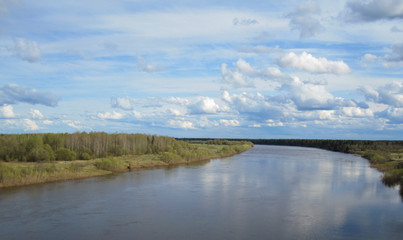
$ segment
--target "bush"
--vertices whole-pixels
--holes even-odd
[[[119,169],[119,161],[117,159],[111,158],[103,158],[105,159],[100,159],[95,162],[95,165],[97,168],[109,171],[118,171]]]
[[[370,151],[366,151],[368,152],[364,153],[363,157],[367,159],[372,163],[378,164],[380,163],[384,163],[388,161],[387,157],[378,153]]]
[[[64,160],[68,161],[75,160],[76,158],[76,154],[75,152],[70,150],[66,148],[61,148],[57,150],[56,151],[56,159],[59,160]]]
[[[49,152],[44,149],[42,148],[44,147],[33,147],[35,148],[31,149],[28,155],[27,160],[30,161],[34,162],[43,161],[49,161],[50,159],[50,157]]]
[[[166,152],[162,154],[161,153],[160,160],[164,162],[169,163],[182,160],[182,157],[179,155],[175,153],[171,152]]]

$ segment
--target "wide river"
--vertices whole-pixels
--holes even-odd
[[[398,193],[398,188],[386,188],[380,180],[381,174],[370,167],[366,160],[356,156],[310,148],[255,145],[253,149],[233,157],[214,160],[201,164],[162,169],[136,171],[118,175],[0,190],[0,239],[161,239],[379,239],[403,239],[403,204]]]

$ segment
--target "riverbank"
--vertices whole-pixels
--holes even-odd
[[[176,144],[168,151],[162,153],[154,154],[127,155],[115,157],[114,156],[88,160],[59,161],[41,162],[0,162],[0,187],[6,187],[23,186],[33,184],[68,180],[92,177],[143,169],[172,166],[183,164],[187,164],[217,158],[227,157],[238,154],[251,148],[253,144],[249,142],[228,142],[225,144],[209,144],[202,142],[196,143]]]

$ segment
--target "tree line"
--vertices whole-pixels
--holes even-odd
[[[118,156],[130,154],[137,154],[160,153],[168,151],[170,147],[176,140],[171,137],[141,134],[126,134],[122,133],[110,134],[103,132],[77,132],[72,134],[66,133],[28,134],[0,134],[0,160],[7,161],[19,161],[24,162],[29,161],[33,162],[59,160],[74,160],[78,159],[83,160],[111,156]]]

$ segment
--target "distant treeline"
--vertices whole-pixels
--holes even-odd
[[[224,141],[247,141],[251,142],[255,144],[270,145],[292,146],[311,147],[346,153],[355,153],[359,151],[376,150],[403,150],[403,141],[381,141],[359,140],[339,140],[305,139],[218,139]],[[179,140],[192,141],[218,141],[217,139],[201,138],[183,138]]]
[[[311,147],[319,148],[334,151],[348,153],[354,153],[358,151],[374,150],[395,149],[395,150],[403,148],[403,141],[380,141],[358,140],[326,140],[304,139],[252,139],[248,140],[255,144],[274,145],[294,146]]]
[[[162,153],[168,151],[176,140],[171,137],[141,134],[109,134],[102,132],[78,132],[71,134],[66,133],[54,134],[50,133],[46,134],[4,134],[0,135],[0,160],[7,161],[29,161],[36,162],[41,161],[64,160],[73,160],[77,159],[86,160],[103,157],[112,156],[118,156],[130,154]]]

